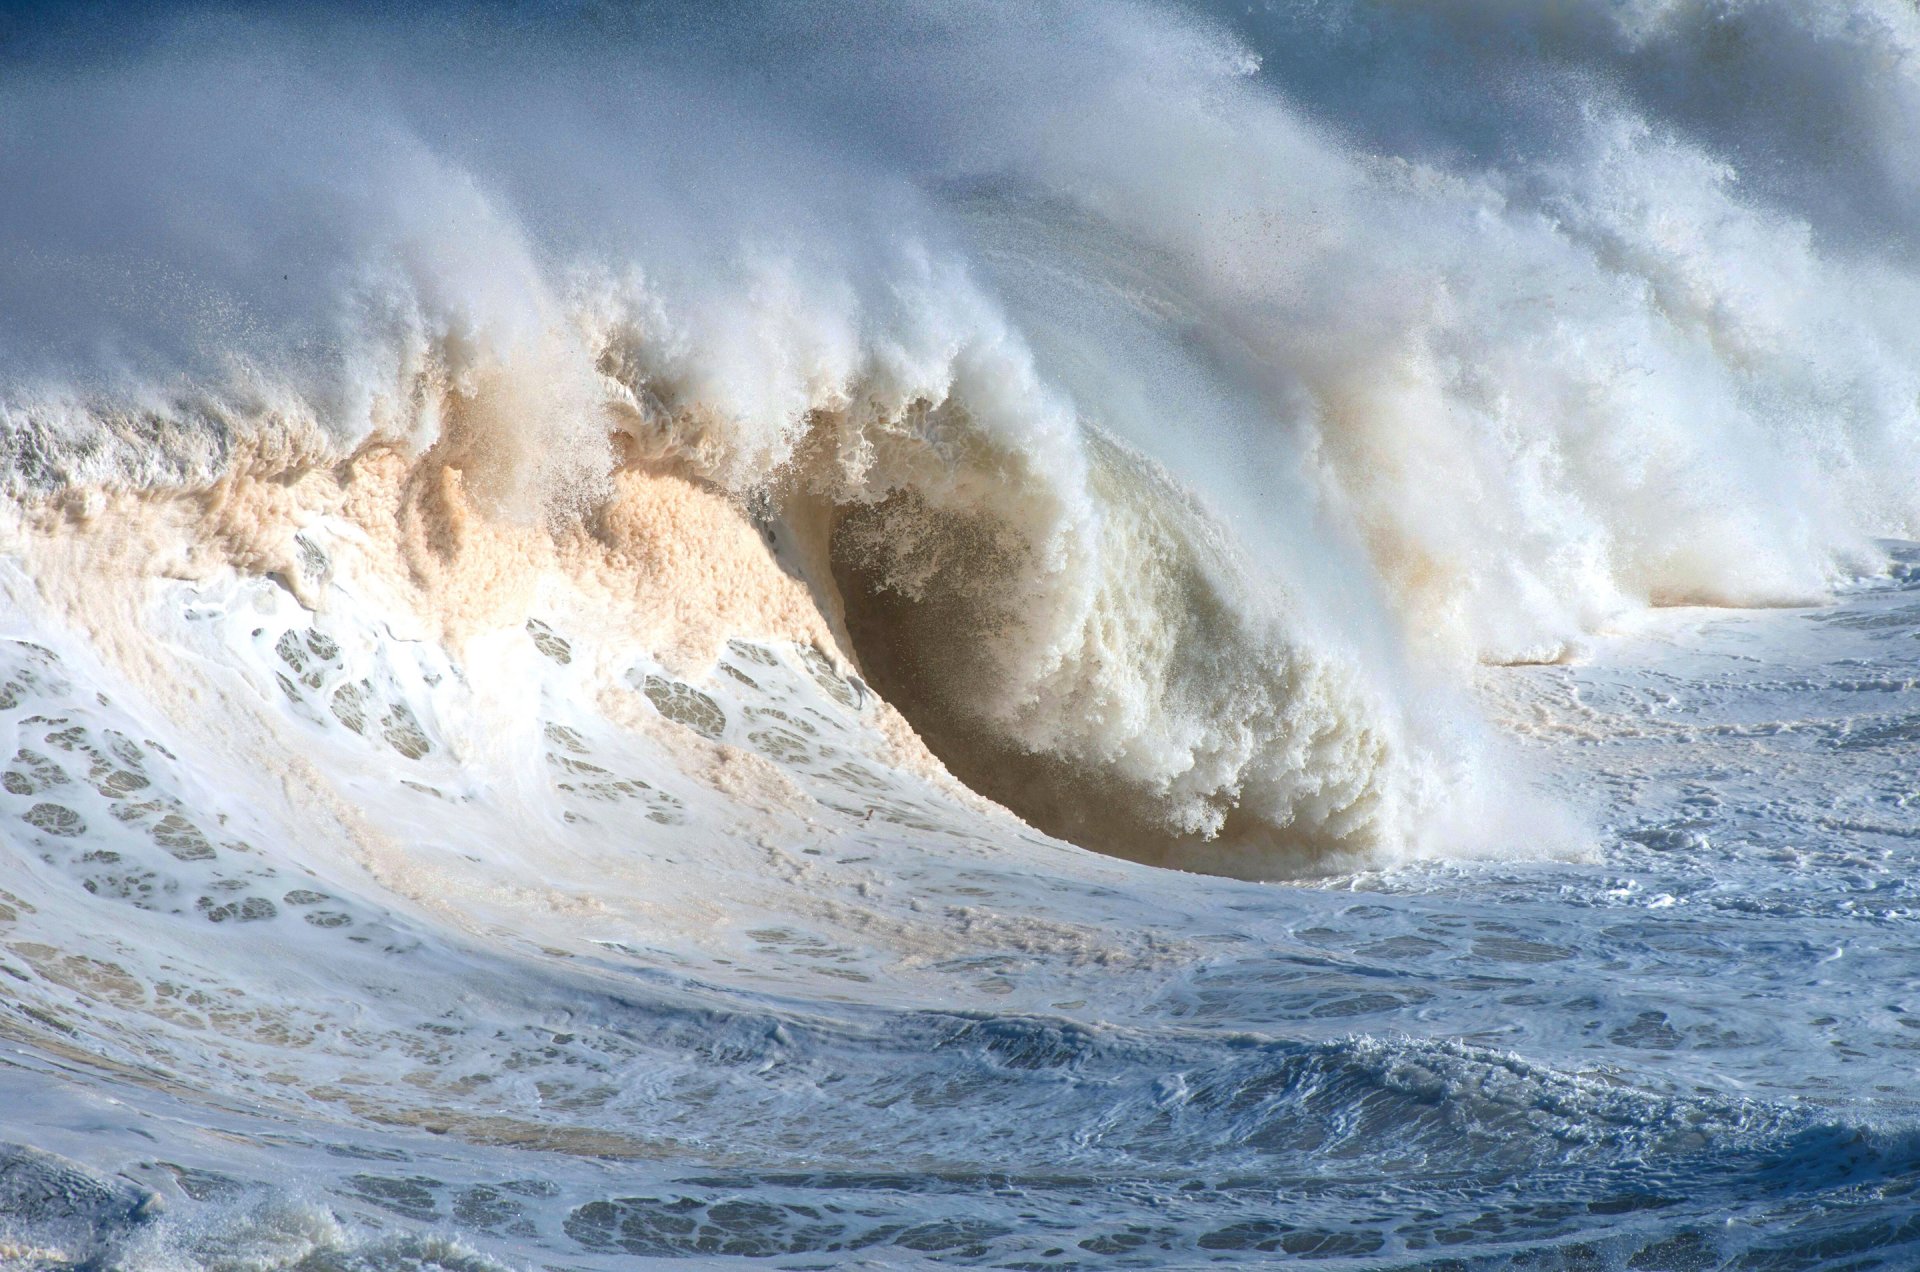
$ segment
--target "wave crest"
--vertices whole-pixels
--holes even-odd
[[[840,40],[796,39],[823,20],[775,4],[718,25],[693,16],[565,18],[531,41],[511,16],[360,16],[322,31],[300,20],[148,14],[117,35],[137,50],[115,61],[91,37],[21,44],[0,97],[10,132],[0,182],[40,193],[4,214],[19,251],[0,264],[0,453],[16,499],[109,489],[216,489],[240,472],[283,483],[387,450],[420,467],[408,503],[434,525],[536,527],[557,541],[633,518],[634,476],[671,477],[736,505],[819,609],[814,621],[970,782],[1059,834],[1152,860],[1258,874],[1520,830],[1484,830],[1499,763],[1458,688],[1472,661],[1565,658],[1594,629],[1643,604],[1801,600],[1876,558],[1866,535],[1911,533],[1920,509],[1905,470],[1920,420],[1913,229],[1889,150],[1920,98],[1908,63],[1874,54],[1920,40],[1910,5],[1849,0],[1844,22],[1771,0],[1728,13],[1719,44],[1686,4],[1624,17],[1596,0],[1543,25],[1450,4],[1426,21],[1358,0],[1333,6],[1203,16],[1135,7],[852,9],[827,21]],[[1776,130],[1757,159],[1720,103],[1676,85],[1746,91],[1791,64],[1822,119]],[[1472,57],[1489,98],[1455,103],[1446,77],[1383,63],[1411,49]],[[879,47],[897,74],[857,75],[848,50]],[[415,573],[432,577],[448,550],[429,533]]]

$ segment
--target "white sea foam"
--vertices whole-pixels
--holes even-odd
[[[765,508],[834,625],[962,775],[1049,827],[1109,849],[1240,873],[1288,872],[1348,853],[1458,850],[1457,826],[1485,823],[1497,753],[1446,684],[1462,661],[1556,659],[1602,623],[1649,602],[1775,603],[1818,595],[1842,567],[1872,560],[1866,534],[1912,532],[1919,288],[1903,154],[1920,90],[1898,52],[1918,38],[1910,6],[1861,0],[1842,6],[1745,5],[1710,30],[1700,5],[1574,6],[1550,21],[1459,3],[1416,18],[1357,3],[1211,17],[1131,6],[809,12],[778,5],[724,23],[644,14],[523,25],[527,18],[136,18],[137,54],[28,43],[5,81],[7,212],[0,296],[9,485],[19,494],[104,485],[207,487],[237,462],[266,473],[334,462],[373,441],[455,468],[486,517],[578,519],[606,503],[616,462],[671,469]],[[1761,142],[1728,109],[1789,73],[1814,116],[1765,116]],[[1452,57],[1475,62],[1475,94],[1454,91]]]
[[[1286,1257],[1412,1268],[1444,1249],[1474,1265],[1794,1268],[1912,1251],[1913,845],[1914,548],[1920,437],[1919,14],[1907,0],[958,4],[602,6],[0,14],[0,1007],[0,1146],[0,1262],[129,1269],[631,1267],[636,1259],[1087,1267]],[[1736,616],[1670,604],[1820,606]]]
[[[1919,292],[1903,149],[1920,92],[1898,52],[1917,38],[1910,6],[1863,1],[1831,8],[1751,3],[1709,25],[1700,5],[1574,6],[1551,21],[1460,3],[1417,19],[1359,3],[1207,17],[1134,6],[849,10],[828,18],[779,5],[723,23],[654,14],[547,22],[533,39],[517,15],[342,21],[147,16],[133,21],[134,55],[28,43],[7,74],[4,172],[11,253],[0,271],[9,485],[18,493],[118,484],[204,487],[237,462],[265,472],[333,462],[374,441],[453,467],[490,518],[590,516],[619,461],[673,469],[759,505],[785,530],[829,619],[963,775],[1047,826],[1110,849],[1242,873],[1294,871],[1332,854],[1458,850],[1457,826],[1485,823],[1496,753],[1446,684],[1462,661],[1560,658],[1599,625],[1648,602],[1771,603],[1817,596],[1841,568],[1872,560],[1866,534],[1912,532]],[[1728,114],[1785,74],[1812,117]],[[1459,95],[1450,58],[1475,64],[1475,92]]]

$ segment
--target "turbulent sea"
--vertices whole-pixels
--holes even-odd
[[[655,5],[5,6],[0,33],[0,1267],[141,1272],[854,1267],[1792,1270],[1920,1268],[1920,9],[1910,0],[1516,0]]]

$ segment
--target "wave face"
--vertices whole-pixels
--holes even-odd
[[[1901,738],[1909,539],[1920,537],[1920,14],[1909,0],[1508,0],[662,6],[574,4],[78,8],[0,13],[0,856],[3,1106],[37,1110],[0,1158],[0,1259],[96,1268],[620,1266],[661,1256],[1094,1267],[1280,1255],[1412,1268],[1459,1246],[1465,1266],[1787,1267],[1915,1242],[1912,1118],[1895,1099],[1911,1028],[1895,954],[1847,955],[1911,911]],[[1703,632],[1698,660],[1618,643],[1674,605],[1820,608]],[[1729,988],[1728,951],[1781,972]],[[1797,666],[1759,679],[1743,647]]]

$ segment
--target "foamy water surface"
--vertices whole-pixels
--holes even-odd
[[[628,1268],[662,1258],[760,1266],[1103,1268],[1298,1261],[1338,1268],[1900,1269],[1920,1262],[1913,685],[1920,676],[1920,326],[1920,16],[1908,0],[1193,4],[608,6],[32,12],[0,21],[0,1135],[0,1264],[66,1269]]]

